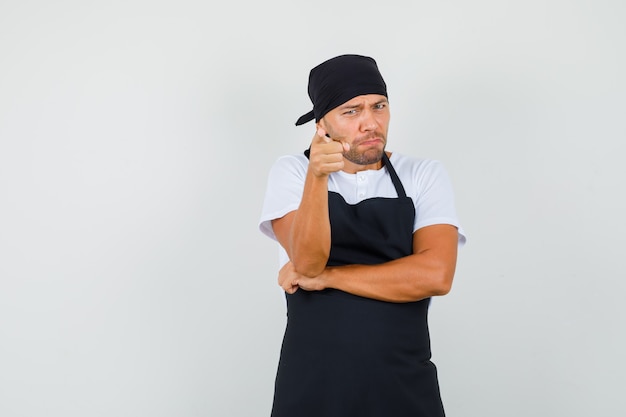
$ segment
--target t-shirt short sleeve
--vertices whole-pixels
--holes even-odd
[[[407,192],[414,201],[416,212],[414,223],[414,231],[427,226],[438,224],[450,224],[458,228],[459,234],[459,244],[463,245],[466,240],[465,233],[461,226],[456,213],[453,188],[449,177],[442,163],[436,160],[422,160],[405,165],[406,160],[402,158],[398,163],[397,169],[403,184],[412,184],[416,185],[407,187]]]
[[[272,220],[278,219],[295,210],[299,207],[307,171],[308,161],[304,155],[287,155],[281,157],[273,164],[268,175],[266,191],[259,222],[259,228],[262,233],[275,240],[276,238],[271,225]]]

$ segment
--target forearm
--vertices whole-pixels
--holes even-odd
[[[443,224],[424,227],[414,233],[413,254],[391,261],[375,265],[354,264],[324,268],[319,275],[306,275],[297,270],[292,262],[288,262],[279,272],[279,284],[287,291],[293,292],[298,288],[309,291],[317,291],[329,288],[337,289],[359,296],[391,302],[405,302],[416,301],[433,296],[444,295],[450,291],[455,271],[458,247],[458,232],[455,226]]]
[[[308,276],[317,276],[322,272],[326,265],[330,253],[331,239],[330,224],[328,206],[328,177],[317,177],[309,173],[304,186],[302,199],[299,208],[295,213],[289,232],[289,247],[288,251],[290,258],[298,272]]]
[[[311,277],[317,276],[324,270],[330,254],[331,238],[328,202],[328,175],[342,169],[344,165],[343,152],[349,150],[349,145],[334,141],[325,135],[325,131],[319,127],[311,143],[308,167],[299,208],[277,220],[272,221],[274,232],[281,245],[285,248],[293,265],[298,273]]]
[[[443,261],[425,254],[414,254],[400,259],[377,265],[350,265],[326,268],[318,278],[323,282],[323,287],[337,289],[359,296],[391,302],[405,302],[416,301],[433,296],[445,295],[450,291],[454,274],[455,264]]]

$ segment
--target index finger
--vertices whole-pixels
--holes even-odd
[[[322,128],[318,127],[316,131],[316,134],[314,138],[314,142],[323,143],[330,143],[332,139],[330,137],[326,131]]]

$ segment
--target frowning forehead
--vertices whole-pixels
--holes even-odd
[[[347,109],[374,106],[382,104],[387,104],[388,100],[386,96],[375,94],[371,94],[369,95],[363,95],[355,97],[343,104],[337,107],[340,109]]]

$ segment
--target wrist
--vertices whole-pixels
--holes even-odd
[[[326,288],[337,288],[332,284],[334,284],[334,280],[333,278],[335,275],[336,270],[335,267],[326,267],[322,273],[318,277],[321,281],[323,287]]]

